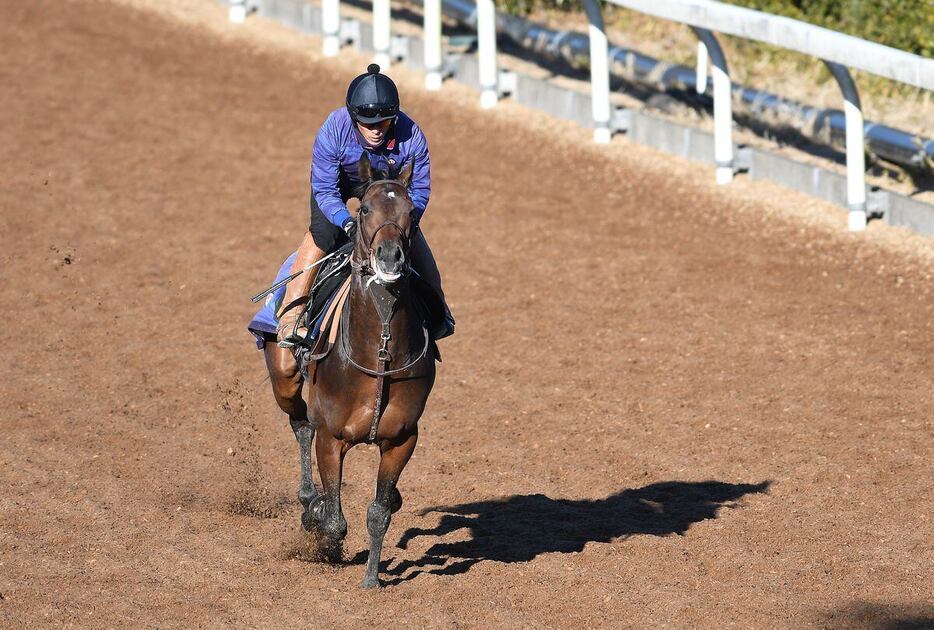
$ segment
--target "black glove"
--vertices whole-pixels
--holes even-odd
[[[354,241],[355,233],[356,235],[357,224],[355,220],[351,218],[346,221],[342,226],[344,231],[347,235],[350,240]]]

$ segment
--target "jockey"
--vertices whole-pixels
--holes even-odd
[[[354,78],[348,89],[345,106],[334,110],[328,117],[319,131],[314,144],[311,172],[310,220],[309,229],[296,253],[289,273],[300,271],[336,249],[352,237],[356,224],[345,205],[359,181],[356,167],[363,152],[368,151],[373,166],[394,176],[406,162],[414,160],[414,171],[408,190],[417,215],[412,228],[411,246],[412,264],[417,273],[443,297],[438,268],[418,223],[428,204],[430,192],[430,161],[427,140],[418,125],[399,109],[399,96],[396,86],[389,77],[381,73],[378,64],[369,64],[366,73]],[[297,329],[297,322],[317,273],[316,267],[297,278],[287,285],[279,316],[277,336],[280,347],[288,348],[302,339],[304,331]],[[433,338],[439,339],[454,333],[454,320],[446,310],[445,325],[439,330],[430,331]]]

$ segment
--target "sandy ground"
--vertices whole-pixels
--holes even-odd
[[[386,589],[361,592],[365,508],[373,491],[375,452],[361,447],[350,456],[343,499],[350,530],[345,564],[311,563],[296,504],[297,456],[288,423],[272,401],[261,359],[244,328],[253,310],[246,297],[263,287],[300,236],[306,219],[308,159],[315,130],[367,59],[350,53],[336,61],[318,57],[319,43],[258,19],[234,29],[215,3],[196,0],[0,0],[0,111],[0,228],[3,371],[0,396],[0,626],[256,627],[412,625],[430,627],[924,627],[934,622],[931,513],[934,313],[932,241],[874,223],[864,235],[847,234],[843,211],[765,184],[742,181],[717,190],[708,171],[620,141],[603,151],[586,143],[587,132],[506,103],[494,113],[478,110],[476,95],[456,85],[426,96],[415,73],[396,71],[406,110],[424,125],[432,146],[434,195],[424,226],[442,266],[459,333],[442,344],[445,360],[422,424],[419,447],[400,484],[407,503],[394,518],[384,552]]]

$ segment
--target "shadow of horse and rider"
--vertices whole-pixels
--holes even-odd
[[[541,494],[521,495],[449,506],[436,506],[419,511],[421,517],[435,512],[443,515],[437,525],[429,528],[413,527],[404,532],[397,546],[404,549],[417,538],[441,539],[453,533],[468,532],[470,539],[456,542],[434,542],[419,560],[403,560],[395,566],[384,564],[388,585],[409,581],[423,573],[438,575],[456,575],[465,573],[478,563],[487,560],[506,563],[529,562],[542,553],[578,553],[590,542],[609,542],[635,535],[667,536],[673,534],[683,535],[694,523],[717,518],[720,508],[736,507],[745,495],[767,492],[771,481],[752,484],[713,481],[695,482],[671,481],[651,484],[641,488],[624,490],[602,499],[553,499]],[[366,555],[363,551],[353,562],[362,562]]]

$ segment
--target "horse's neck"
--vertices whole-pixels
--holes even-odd
[[[381,341],[382,321],[363,277],[356,274],[352,282],[348,299],[349,336],[355,359],[364,358],[369,352],[375,357]],[[404,279],[397,292],[398,296],[390,322],[390,334],[389,351],[399,361],[412,352],[419,349],[414,347],[421,342],[421,337],[416,338],[416,318],[410,292],[410,285],[408,279]]]

